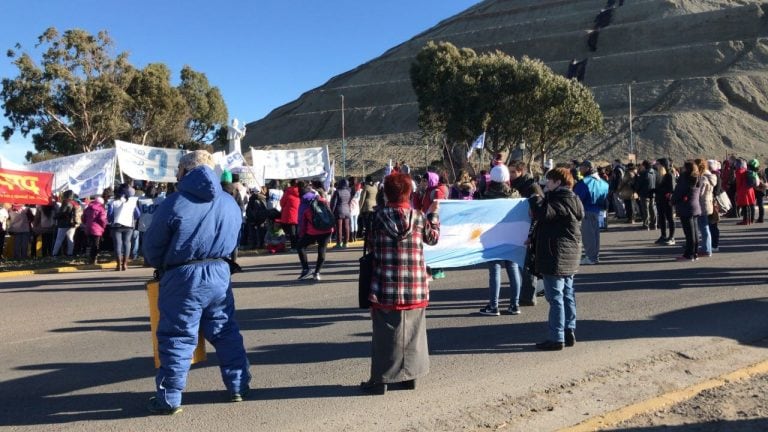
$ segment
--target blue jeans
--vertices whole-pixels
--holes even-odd
[[[574,275],[565,276],[543,275],[543,281],[545,289],[545,297],[550,304],[549,315],[549,340],[555,342],[564,342],[565,338],[564,332],[566,328],[568,329],[575,330],[576,324],[576,309],[574,287]]]
[[[117,260],[120,261],[124,257],[129,257],[129,253],[130,251],[132,234],[134,230],[130,227],[124,227],[112,226],[112,234],[113,238],[115,255]]]
[[[502,266],[505,268],[510,282],[511,294],[510,301],[510,305],[519,306],[519,302],[522,280],[518,265],[515,262],[507,260],[498,260],[488,262],[489,276],[489,305],[493,308],[498,308],[501,284],[501,270]]]
[[[138,259],[139,254],[140,250],[140,233],[138,229],[134,229],[132,233],[131,242],[131,252],[130,257],[135,260]]]
[[[700,245],[705,255],[710,255],[712,252],[712,241],[710,233],[708,217],[707,215],[702,215],[698,217],[698,223],[699,231],[701,238],[701,243]]]

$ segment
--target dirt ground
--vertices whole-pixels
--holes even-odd
[[[742,381],[735,381],[718,388],[706,390],[689,400],[658,411],[637,416],[608,430],[653,431],[663,430],[678,431],[737,431],[768,431],[768,375],[758,375]]]

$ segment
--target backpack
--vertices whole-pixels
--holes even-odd
[[[312,213],[312,223],[315,228],[319,230],[326,230],[331,229],[334,225],[335,219],[333,214],[328,206],[317,198],[315,198],[310,202],[310,206]]]

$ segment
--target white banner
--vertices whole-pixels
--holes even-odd
[[[245,160],[243,156],[240,152],[234,152],[226,155],[223,151],[212,153],[212,157],[215,165],[214,170],[219,176],[226,170],[234,173],[236,169],[241,167],[245,164]]]
[[[121,172],[129,176],[134,179],[158,182],[174,183],[177,181],[176,176],[179,162],[186,150],[150,147],[117,140],[115,140],[115,145],[117,152],[117,156]]]
[[[84,197],[101,194],[104,189],[112,186],[114,180],[115,162],[115,149],[105,149],[81,154],[63,157],[28,165],[27,169],[33,171],[54,173],[53,192],[60,192],[69,189],[79,196]]]
[[[286,150],[258,150],[251,148],[254,171],[259,175],[262,171],[264,179],[301,179],[327,176],[330,170],[328,147],[315,147]]]

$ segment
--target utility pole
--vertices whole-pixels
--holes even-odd
[[[345,126],[345,117],[344,96],[342,93],[341,98],[341,118],[342,140],[342,174],[343,178],[346,178],[346,169],[347,165],[346,156],[346,149]]]
[[[633,134],[632,121],[633,117],[632,110],[632,83],[630,82],[628,86],[629,106],[629,131],[630,135],[629,142],[629,154],[633,154]]]

